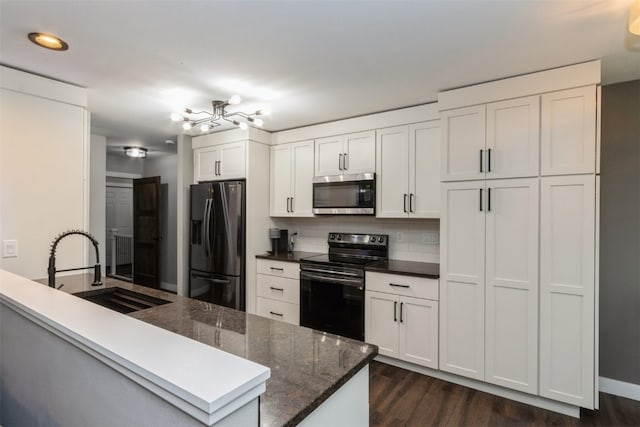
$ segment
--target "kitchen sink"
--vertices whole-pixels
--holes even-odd
[[[140,293],[118,287],[100,289],[75,293],[73,295],[92,302],[102,306],[119,312],[125,314],[170,303],[170,301],[165,300]]]

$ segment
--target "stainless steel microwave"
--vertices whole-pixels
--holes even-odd
[[[319,214],[342,215],[374,215],[376,202],[375,198],[376,192],[375,177],[375,173],[366,173],[362,174],[340,175],[329,176],[314,177],[313,182],[313,214]]]

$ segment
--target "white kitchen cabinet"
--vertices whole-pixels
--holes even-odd
[[[486,129],[486,108],[484,104],[476,106],[460,108],[441,112],[442,140],[442,151],[441,155],[442,181],[468,180],[485,179],[484,168],[484,151],[486,147],[485,133]]]
[[[315,175],[318,176],[352,174],[375,172],[376,163],[375,132],[372,131],[315,139]]]
[[[246,170],[245,141],[217,145],[194,149],[194,182],[235,179],[241,179],[246,177]]]
[[[290,144],[283,144],[271,147],[271,175],[270,216],[289,216],[302,217],[313,216],[312,209],[313,202],[312,197],[312,187],[314,155],[314,141],[306,141]]]
[[[441,316],[440,349],[441,369],[464,376],[531,393],[537,393],[538,281],[538,178],[448,183],[443,186],[443,214],[441,232],[441,283],[440,308]]]
[[[299,325],[300,307],[300,297],[299,264],[290,262],[276,261],[265,259],[258,259],[256,266],[256,284],[257,288],[256,309],[256,313],[261,316],[283,321],[292,324]]]
[[[440,331],[439,335],[440,349],[440,369],[449,372],[484,381],[485,305],[485,214],[485,181],[467,181],[465,182],[447,183],[442,185],[442,198],[440,278]]]
[[[486,181],[487,206],[486,215],[485,261],[486,303],[485,336],[485,380],[491,383],[537,395],[538,387],[538,233],[539,184],[537,178]]]
[[[583,87],[550,93],[542,96],[541,139],[541,174],[546,176],[551,175],[594,173],[596,160],[596,123],[597,113],[596,86],[591,86]]]
[[[443,140],[443,149],[442,160],[443,168],[442,181],[505,178],[538,176],[539,168],[539,133],[540,100],[538,96],[533,96],[456,109],[442,112]]]
[[[415,294],[422,296],[428,295],[436,299],[438,294],[437,280],[368,272],[366,277],[367,287],[365,294],[365,341],[378,345],[380,354],[396,358],[434,369],[438,369],[438,300],[405,296]]]
[[[377,183],[377,206],[376,217],[397,218],[413,217],[420,218],[439,218],[440,214],[440,135],[439,120],[416,124],[384,129],[377,131],[376,156],[378,176]]]
[[[592,409],[594,405],[594,374],[595,304],[594,300],[595,272],[595,175],[577,175],[573,176],[545,177],[541,179],[540,278],[540,396]]]

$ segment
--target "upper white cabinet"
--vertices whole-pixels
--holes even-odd
[[[596,86],[589,86],[550,93],[542,96],[541,147],[542,175],[553,175],[594,173],[596,160]]]
[[[443,172],[442,177],[444,181],[503,178],[537,176],[539,168],[539,131],[540,101],[538,96],[534,96],[445,111],[442,114],[443,138],[443,151],[442,158]]]
[[[377,216],[389,218],[415,217],[426,218],[439,218],[440,214],[440,128],[438,120],[416,124],[384,129],[377,131],[376,152],[376,158],[378,175],[377,184]]]
[[[194,149],[194,182],[218,180],[237,179],[246,178],[246,172],[245,141],[236,142]]]
[[[313,216],[312,209],[312,188],[314,153],[314,141],[305,141],[297,143],[276,145],[271,148],[271,169],[270,216]]]
[[[540,278],[540,395],[545,397],[588,408],[594,408],[594,341],[596,332],[594,316],[595,258],[595,187],[596,177],[592,174],[571,176],[547,177],[541,179]]]
[[[367,131],[358,133],[318,139],[315,140],[315,176],[352,174],[375,172],[376,162],[375,135],[375,131]]]
[[[443,181],[484,179],[484,159],[486,123],[486,108],[483,104],[479,106],[467,107],[441,112],[442,140],[442,160],[441,164]]]

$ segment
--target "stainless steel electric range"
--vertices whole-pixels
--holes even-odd
[[[328,233],[329,254],[300,259],[300,325],[359,340],[364,341],[365,266],[388,259],[388,235],[374,234]]]

